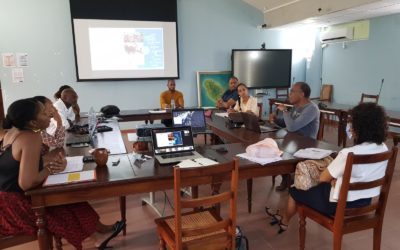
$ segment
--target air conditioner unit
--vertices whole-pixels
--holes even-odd
[[[350,28],[333,28],[327,31],[322,33],[320,39],[322,43],[333,43],[338,42],[349,41],[353,40],[354,32],[354,28],[352,27]]]

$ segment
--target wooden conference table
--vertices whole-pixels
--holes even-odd
[[[319,109],[323,113],[334,115],[338,117],[338,146],[346,147],[346,127],[348,120],[349,112],[355,105],[349,105],[331,102],[323,101],[316,101],[316,103],[322,103],[326,106]],[[400,112],[389,110],[385,110],[388,116],[389,122],[389,126],[400,127]],[[272,113],[272,106],[278,104],[291,105],[287,99],[271,98],[269,101],[270,109],[270,113]],[[319,127],[323,129],[323,125],[324,119],[320,120],[322,126]]]
[[[145,193],[173,188],[173,170],[172,165],[159,165],[153,158],[146,161],[140,161],[135,159],[132,154],[126,154],[118,125],[114,123],[112,132],[108,132],[98,135],[97,143],[99,147],[113,148],[110,153],[116,153],[109,156],[107,167],[96,167],[94,163],[84,164],[84,170],[96,169],[97,180],[93,182],[72,183],[65,185],[41,187],[26,192],[31,198],[33,209],[37,217],[39,249],[49,249],[49,242],[46,230],[45,209],[47,207],[113,197],[123,197],[130,194]],[[236,154],[244,152],[247,145],[253,140],[259,140],[268,136],[275,138],[280,149],[284,152],[281,161],[272,163],[263,166],[240,158],[240,170],[239,179],[249,179],[257,177],[290,173],[294,171],[295,166],[300,159],[294,157],[293,153],[301,148],[318,147],[327,149],[338,150],[336,146],[323,142],[310,139],[282,130],[274,133],[259,134],[243,129],[230,130],[225,127],[223,119],[215,118],[207,122],[216,134],[230,139],[237,138],[231,142],[242,142],[224,145],[227,149],[227,153],[220,153],[216,150],[222,145],[209,145],[198,147],[197,151],[205,157],[217,160],[219,162],[226,162],[231,160]],[[212,183],[211,179],[206,177],[195,181],[189,178],[181,184],[188,186],[195,186]],[[65,148],[68,156],[81,155],[88,155],[88,148]],[[117,166],[112,166],[112,162],[121,161]],[[121,213],[125,213],[125,208],[121,208]],[[240,141],[241,136],[247,140]]]

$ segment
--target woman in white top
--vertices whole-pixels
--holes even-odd
[[[233,109],[231,108],[227,111],[230,112],[250,112],[257,116],[258,116],[258,111],[257,100],[255,97],[249,96],[247,87],[244,83],[240,83],[237,87],[238,95],[239,95],[239,99]]]
[[[387,151],[388,149],[384,142],[387,135],[387,128],[386,113],[382,107],[374,103],[361,103],[351,110],[352,121],[348,132],[348,136],[354,139],[355,146],[343,149],[339,152],[337,157],[331,163],[322,173],[320,177],[320,184],[305,191],[297,189],[294,187],[290,188],[289,193],[290,193],[286,210],[283,216],[272,214],[267,207],[266,211],[268,215],[273,216],[271,224],[278,224],[280,227],[279,233],[283,232],[287,229],[289,221],[296,214],[296,202],[302,203],[326,215],[335,215],[339,193],[346,163],[347,156],[350,151],[356,154],[374,154]],[[370,164],[369,167],[353,165],[350,182],[367,182],[382,178],[385,174],[388,161]],[[347,207],[351,208],[367,206],[371,203],[372,197],[378,196],[380,192],[380,187],[376,187],[368,190],[350,191],[347,198]]]

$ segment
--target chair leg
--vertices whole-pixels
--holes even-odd
[[[272,186],[275,186],[275,182],[276,176],[277,175],[272,176]]]
[[[381,245],[382,228],[382,225],[378,225],[380,226],[374,228],[373,235],[373,249],[375,250],[379,250]]]
[[[253,179],[247,179],[247,188],[248,204],[248,213],[251,213],[252,211],[252,193]]]
[[[305,230],[306,222],[304,214],[299,209],[299,248],[300,250],[304,250],[305,248],[305,244],[306,232]]]
[[[163,241],[162,237],[160,237],[159,244],[159,246],[160,250],[166,250],[167,248],[166,249],[166,244],[164,240]]]
[[[339,232],[334,232],[333,239],[333,249],[336,250],[341,250],[342,243],[342,239],[343,235],[342,232],[338,233]]]

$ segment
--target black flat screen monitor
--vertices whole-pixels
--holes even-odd
[[[292,50],[290,49],[262,50],[264,49],[254,50],[242,50],[234,49],[232,52],[232,71],[234,76],[238,77],[239,81],[246,84],[250,88],[271,88],[290,87],[292,59]]]

